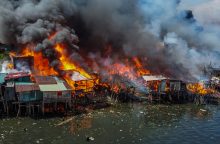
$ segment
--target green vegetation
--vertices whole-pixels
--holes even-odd
[[[8,59],[9,57],[9,53],[7,52],[2,52],[4,53],[0,53],[0,60]]]
[[[0,56],[0,60],[4,59],[5,55],[4,53],[2,54],[1,52]]]

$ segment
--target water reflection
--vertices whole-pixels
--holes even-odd
[[[71,121],[69,125],[69,130],[70,134],[74,134],[74,135],[80,131],[80,130],[85,129],[90,129],[92,126],[92,120],[93,120],[91,116],[88,116],[84,115],[78,118],[76,118]]]
[[[188,107],[179,105],[173,106],[159,105],[156,105],[152,106],[147,106],[145,110],[144,120],[147,125],[149,124],[154,125],[160,126],[162,125],[166,126],[170,126],[170,125],[178,122],[184,119],[186,118],[184,117],[188,117],[191,119],[211,119],[212,117],[212,111],[211,111],[203,106],[192,106]]]
[[[148,143],[152,144],[159,143],[176,143],[180,144],[197,142],[202,144],[218,142],[220,130],[220,106],[208,106],[186,105],[158,105],[136,104],[121,104],[123,105],[118,105],[108,108],[94,111],[90,114],[78,116],[67,124],[57,127],[53,126],[62,120],[60,118],[35,120],[29,118],[4,120],[0,121],[0,143],[9,144],[15,143],[22,144],[36,143],[37,140],[41,143],[53,144],[66,143],[88,143],[87,141],[86,136],[95,138],[95,140],[89,143],[106,144],[118,144],[116,143],[124,144],[133,143],[144,144]],[[27,132],[23,130],[27,128]]]

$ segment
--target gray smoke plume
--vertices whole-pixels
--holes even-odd
[[[202,69],[211,62],[215,64],[219,61],[220,47],[219,37],[220,35],[219,24],[220,20],[217,14],[219,13],[218,0],[197,0],[193,1],[187,0],[170,0],[165,2],[164,0],[68,0],[19,0],[15,1],[11,0],[0,0],[0,43],[13,44],[19,47],[29,44],[36,44],[36,51],[42,51],[51,61],[51,65],[57,65],[56,55],[52,47],[56,43],[60,42],[65,43],[68,47],[69,56],[84,65],[85,59],[92,68],[100,72],[105,65],[103,62],[108,61],[110,65],[118,61],[136,56],[145,60],[146,67],[155,73],[161,73],[168,76],[181,79],[199,79],[202,73]],[[52,41],[47,39],[54,31],[59,31]],[[212,7],[212,9],[207,8]]]

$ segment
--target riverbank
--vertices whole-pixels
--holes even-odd
[[[60,126],[55,126],[59,123],[63,121],[63,118],[32,119],[30,118],[17,118],[0,120],[0,127],[1,131],[0,138],[0,143],[9,144],[24,144],[37,143],[58,144],[63,143],[67,144],[72,143],[78,144],[89,143],[106,143],[113,144],[118,143],[122,144],[127,143],[136,143],[140,144],[151,143],[190,143],[194,142],[203,143],[217,143],[219,138],[220,120],[220,107],[218,106],[208,105],[200,106],[192,104],[182,105],[146,105],[142,103],[135,103],[133,104],[118,104],[111,107],[93,111],[91,113],[79,115],[69,122]],[[88,141],[88,137],[94,138],[94,140]]]

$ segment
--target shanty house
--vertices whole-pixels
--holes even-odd
[[[64,81],[58,78],[59,77],[47,76],[35,76],[36,85],[37,83],[39,86],[40,91],[42,94],[44,103],[57,102],[64,102],[71,101],[71,94],[72,90],[68,84]]]
[[[91,77],[91,79],[84,76],[79,73],[80,72],[74,71],[72,74],[71,79],[72,77],[72,81],[74,81],[75,93],[76,91],[76,93],[81,91],[82,92],[89,92],[93,91],[93,89],[95,85],[95,79],[92,79]]]
[[[151,91],[158,92],[164,92],[166,89],[166,82],[167,78],[162,76],[157,76],[149,75],[145,75],[147,76],[143,76],[144,81],[145,81],[147,86],[148,92],[153,92]]]
[[[31,56],[22,56],[24,57],[16,56],[12,56],[11,58],[13,63],[14,69],[15,69],[19,71],[24,71],[28,72],[33,71],[34,67],[33,69],[34,63],[34,58]]]
[[[187,99],[186,95],[187,95],[186,85],[187,84],[180,80],[178,80],[172,79],[161,76],[153,76],[149,75],[151,76],[143,76],[143,78],[146,82],[147,83],[148,93],[154,97],[153,99],[168,101],[175,102],[179,103],[180,102],[186,101]]]
[[[177,91],[186,90],[186,84],[180,80],[177,80],[168,78],[161,76],[155,76],[149,75],[151,76],[143,76],[143,79],[147,82],[147,86],[149,86],[148,88],[154,91],[160,92],[173,91]]]
[[[3,84],[5,83],[5,78],[7,74],[5,73],[0,73],[0,100],[4,94],[4,88]]]
[[[5,86],[4,99],[7,101],[15,101],[16,99],[15,95],[16,95],[15,87],[15,83],[18,82],[27,82],[25,83],[31,82],[30,75],[30,74],[22,72],[18,72],[20,73],[11,73],[6,75],[5,80],[6,84]]]
[[[5,85],[4,87],[5,81],[4,79],[7,74],[5,73],[0,73],[0,75],[0,114],[3,109],[1,109],[2,108],[4,107],[1,107],[1,105],[4,105],[4,100],[3,95],[4,97],[4,93]]]
[[[15,90],[17,98],[19,102],[30,102],[39,101],[43,100],[43,96],[38,85],[33,83],[15,83]]]

